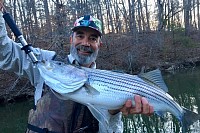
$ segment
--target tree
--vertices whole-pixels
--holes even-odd
[[[190,26],[190,14],[191,4],[191,0],[183,0],[183,6],[185,7],[184,10],[184,15],[185,29],[185,35],[188,36],[189,36]]]
[[[163,28],[163,9],[164,1],[162,2],[161,0],[157,0],[158,12],[158,31],[162,30]]]
[[[146,26],[146,30],[149,31],[150,31],[150,22],[149,18],[148,5],[148,0],[145,0],[145,4],[143,5],[145,5],[146,19],[146,24],[147,22]]]
[[[43,1],[44,7],[45,16],[46,20],[46,24],[50,31],[51,33],[52,31],[51,18],[50,19],[49,8],[48,1],[46,0]]]
[[[200,12],[199,14],[200,11],[200,7],[199,9],[200,4],[199,0],[197,0],[197,16],[198,26],[198,30],[200,30]]]

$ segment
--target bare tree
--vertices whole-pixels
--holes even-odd
[[[191,4],[191,0],[183,0],[183,6],[185,7],[184,14],[185,29],[185,35],[188,36],[189,36],[190,24],[190,14]]]
[[[138,22],[139,32],[142,32],[140,31],[145,30],[145,23],[144,19],[143,10],[142,11],[143,6],[141,2],[141,0],[138,0],[137,2],[138,6],[137,10],[138,8]]]
[[[116,0],[114,0],[114,5],[115,19],[115,30],[118,34],[121,30],[121,26],[120,15],[118,4]]]
[[[123,0],[122,0],[118,2],[122,5],[122,9],[119,7],[118,7],[123,17],[123,20],[120,22],[124,23],[122,24],[126,26],[123,26],[123,30],[124,32],[128,32],[129,31],[128,28],[128,21],[131,20],[127,18],[130,18],[130,14],[128,17],[127,13],[128,14],[127,8],[126,10],[125,4]]]
[[[43,1],[44,5],[44,9],[46,20],[46,24],[50,31],[51,33],[52,31],[51,20],[49,12],[49,8],[48,1],[46,0]]]
[[[143,5],[145,5],[146,19],[146,24],[147,22],[146,26],[146,30],[149,31],[150,31],[150,25],[149,14],[150,16],[148,9],[148,0],[145,0],[145,4]]]
[[[111,1],[109,0],[105,0],[104,3],[106,7],[107,13],[107,26],[108,32],[113,32],[114,34],[114,28],[112,16],[112,12]]]
[[[196,0],[192,0],[192,5],[193,13],[192,17],[193,16],[192,22],[193,21],[192,23],[194,28],[195,28],[196,31],[197,27],[196,16],[197,15],[196,12],[195,8],[196,6]]]
[[[198,30],[200,30],[200,12],[199,14],[200,10],[199,8],[200,4],[199,0],[197,0],[197,16],[198,26]]]
[[[162,30],[163,26],[163,9],[164,1],[160,0],[157,0],[158,12],[158,31]]]

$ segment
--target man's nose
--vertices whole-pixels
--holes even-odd
[[[90,43],[88,38],[84,38],[83,43],[85,46],[90,46]]]

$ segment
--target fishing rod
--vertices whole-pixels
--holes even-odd
[[[24,50],[27,55],[28,53],[28,55],[31,59],[33,63],[37,63],[38,61],[36,57],[32,51],[32,49],[31,44],[28,44],[23,36],[22,32],[20,31],[11,15],[9,15],[11,14],[7,12],[6,9],[2,3],[0,2],[1,7],[2,5],[3,11],[3,17],[8,26],[9,26],[11,30],[22,45],[23,47],[22,46],[21,50]]]

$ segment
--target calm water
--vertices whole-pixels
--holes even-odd
[[[192,69],[185,71],[176,72],[175,74],[165,74],[164,78],[167,85],[169,89],[169,93],[180,105],[185,107],[196,112],[200,112],[200,67],[195,69],[192,70]],[[149,117],[136,115],[123,118],[125,122],[125,133],[181,133],[181,130],[180,125],[176,118],[169,114],[167,114],[167,118],[165,121],[160,119],[162,118],[155,116]],[[190,131],[187,132],[189,133],[200,133],[200,122],[198,121],[190,127]]]
[[[27,123],[28,113],[29,109],[33,107],[33,100],[28,100],[28,101],[17,103],[9,104],[5,106],[1,105],[0,108],[0,133],[24,133],[26,128]]]
[[[181,105],[191,110],[198,112],[200,112],[200,68],[197,68],[192,70],[192,69],[185,71],[176,72],[175,74],[165,74],[164,78],[169,89],[169,94]],[[181,129],[179,123],[176,118],[172,116],[169,114],[167,114],[167,119],[164,121],[155,115],[150,117],[149,117],[138,115],[131,116],[127,117],[123,117],[125,132],[123,133],[181,133]],[[29,109],[31,108],[33,104],[33,100],[29,100],[29,101],[11,104],[4,106],[0,106],[0,133],[21,133],[25,132],[28,113]],[[189,133],[200,133],[200,122],[198,121],[191,126],[190,129]]]

